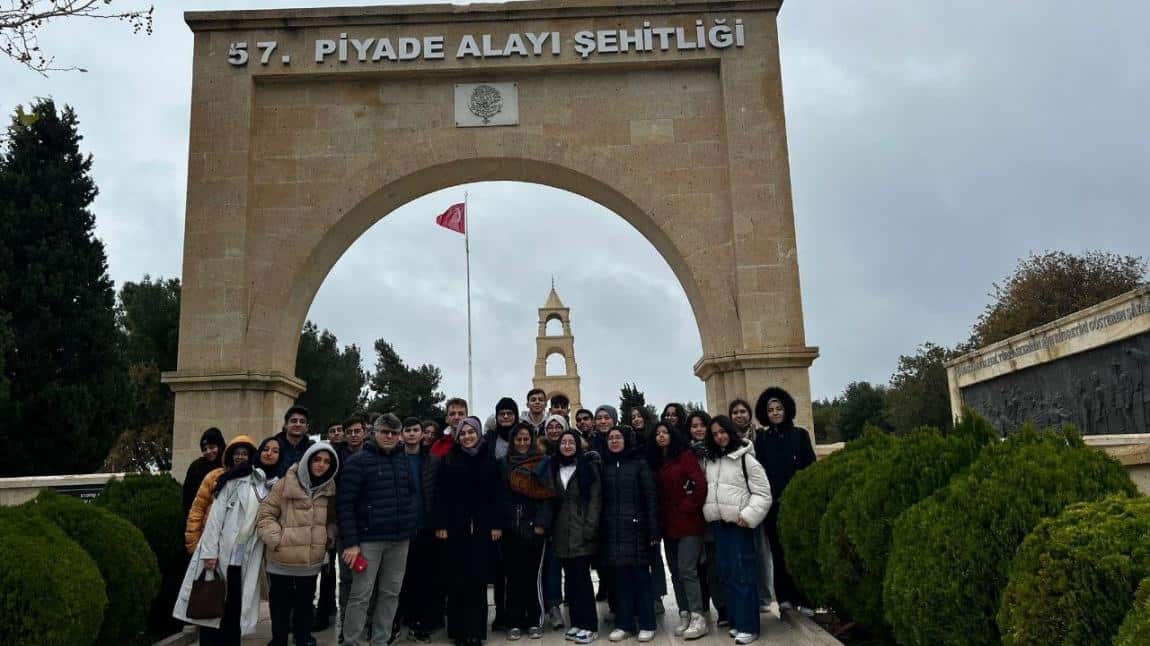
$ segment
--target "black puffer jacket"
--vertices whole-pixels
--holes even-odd
[[[384,453],[370,438],[362,450],[352,456],[342,468],[337,488],[337,506],[341,546],[348,547],[371,541],[400,541],[410,539],[416,534],[418,521],[414,500],[415,490],[408,461],[401,446],[397,446],[390,452]]]
[[[432,527],[437,530],[446,529],[450,537],[468,534],[488,534],[493,529],[503,529],[504,485],[498,464],[487,450],[481,450],[474,456],[467,454],[457,445],[439,462],[432,516]]]
[[[756,457],[763,466],[771,486],[772,499],[778,501],[794,474],[816,462],[816,457],[807,431],[793,424],[796,411],[796,405],[791,395],[780,387],[770,387],[761,394],[756,403],[755,414],[762,427],[756,434],[753,443]],[[770,399],[778,399],[784,408],[784,420],[778,425],[771,424],[766,413]],[[776,516],[778,505],[772,505],[771,513]]]
[[[604,456],[605,460],[603,468],[602,539],[606,563],[612,566],[642,565],[647,563],[652,539],[661,538],[661,526],[658,507],[658,494],[653,475],[646,461],[632,450],[628,439],[624,451],[618,454],[610,453]]]

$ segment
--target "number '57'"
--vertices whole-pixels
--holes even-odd
[[[234,66],[242,66],[246,65],[249,59],[248,45],[247,41],[231,42],[228,52],[227,61]],[[260,59],[260,65],[267,65],[271,55],[277,46],[277,41],[262,41],[255,44],[262,52]]]

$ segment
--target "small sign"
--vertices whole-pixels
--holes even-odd
[[[508,126],[519,125],[518,98],[518,83],[478,83],[476,84],[456,84],[454,89],[455,121],[457,127]]]

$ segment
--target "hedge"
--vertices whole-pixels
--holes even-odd
[[[819,559],[830,597],[841,604],[840,610],[862,625],[876,630],[884,626],[882,591],[891,541],[891,529],[897,517],[913,505],[949,483],[952,477],[970,465],[982,447],[998,439],[992,426],[983,418],[968,412],[946,438],[938,429],[924,428],[897,439],[893,445],[859,470],[848,486],[843,487],[834,495],[819,525]]]
[[[27,646],[90,645],[96,641],[108,602],[103,581],[96,564],[88,554],[51,521],[23,507],[0,508],[0,643]]]
[[[110,482],[93,503],[104,507],[135,525],[143,534],[157,559],[161,576],[160,588],[149,613],[148,632],[154,636],[165,635],[180,629],[181,624],[170,617],[188,564],[183,534],[185,519],[182,507],[182,491],[180,486],[169,474],[128,475],[122,480]]]
[[[99,635],[99,644],[125,644],[137,640],[145,630],[148,611],[158,591],[160,576],[156,558],[140,530],[124,519],[103,508],[87,504],[76,498],[60,494],[50,490],[43,490],[37,498],[25,505],[31,512],[38,513],[53,522],[86,551],[95,562],[103,578],[108,601]]]
[[[907,646],[946,644],[992,644],[1001,641],[995,620],[1012,557],[1026,535],[1044,518],[1054,516],[1074,502],[1097,500],[1111,494],[1135,495],[1135,489],[1123,466],[1100,451],[1087,447],[1074,430],[1039,432],[1029,424],[1005,441],[987,446],[966,473],[953,479],[949,485],[908,509],[896,522],[884,586],[884,613],[896,639]]]
[[[877,428],[868,427],[859,439],[849,442],[845,448],[830,455],[796,474],[789,484],[778,502],[780,506],[778,528],[787,566],[796,584],[815,606],[829,605],[830,601],[829,591],[818,558],[818,529],[822,517],[835,493],[868,462],[891,445],[892,438]]]
[[[1150,575],[1150,498],[1119,498],[1070,506],[1056,518],[1045,520],[1027,536],[1014,557],[998,617],[1003,643],[1014,646],[1055,644],[1082,645],[1111,644],[1120,624],[1133,605],[1138,582]]]
[[[1150,643],[1150,578],[1143,580],[1138,588],[1135,598],[1134,606],[1126,616],[1118,631],[1118,635],[1114,641],[1115,646],[1144,646]]]

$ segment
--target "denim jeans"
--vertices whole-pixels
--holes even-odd
[[[727,614],[734,628],[740,632],[759,634],[759,625],[756,554],[754,546],[756,529],[740,527],[736,524],[718,521],[713,523],[720,569],[726,598]]]

